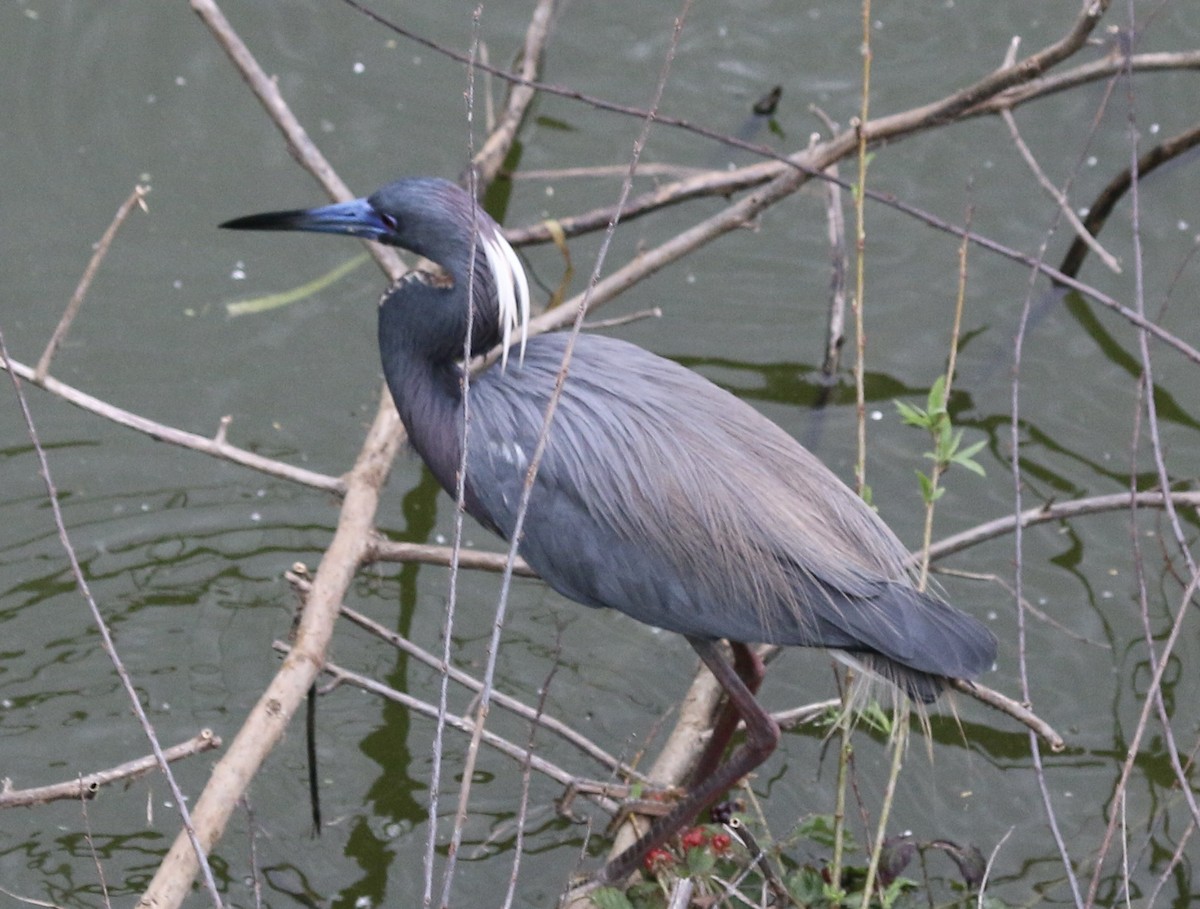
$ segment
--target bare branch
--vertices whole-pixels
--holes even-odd
[[[14,807],[26,807],[58,800],[91,799],[105,786],[118,782],[131,782],[159,768],[155,755],[147,755],[106,770],[93,772],[64,782],[20,790],[13,788],[11,779],[0,780],[0,809]],[[190,740],[163,749],[162,754],[169,764],[200,753],[221,747],[223,741],[209,729],[204,729]]]
[[[213,438],[209,438],[154,421],[106,402],[47,375],[40,385],[44,390],[84,410],[144,434],[154,439],[232,462],[264,474],[342,496],[346,489],[345,479],[322,474],[259,455],[255,452],[232,445],[226,439],[229,417],[223,418]],[[35,370],[15,360],[9,360],[14,375],[36,382]],[[0,363],[1,370],[6,364]]]
[[[39,385],[44,382],[54,354],[65,338],[82,305],[87,292],[120,227],[136,206],[146,212],[145,197],[150,187],[138,185],[118,209],[112,221],[96,245],[94,252],[62,316],[37,364],[32,381]]]

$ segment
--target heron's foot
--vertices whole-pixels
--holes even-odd
[[[584,796],[616,803],[614,817],[608,826],[608,835],[633,816],[657,817],[669,812],[675,802],[685,795],[686,791],[677,787],[650,787],[643,784],[633,785],[609,781],[575,780],[568,784],[563,794],[556,802],[556,807],[560,815],[576,823],[582,823],[586,820],[573,813],[573,806],[577,797]]]
[[[606,836],[613,837],[619,829],[627,823],[631,825],[639,837],[645,833],[646,824],[639,822],[639,818],[654,818],[661,817],[669,813],[678,801],[686,795],[686,791],[678,788],[666,788],[661,790],[641,791],[637,797],[630,797],[624,800],[606,828]]]

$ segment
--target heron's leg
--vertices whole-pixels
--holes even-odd
[[[639,868],[648,853],[680,830],[740,779],[764,761],[777,746],[780,736],[779,726],[760,705],[735,668],[724,660],[717,641],[688,637],[689,642],[724,689],[729,701],[746,724],[746,741],[727,762],[702,779],[697,778],[685,797],[667,814],[653,821],[647,833],[632,846],[607,864],[597,875],[603,883],[616,883],[622,881]]]
[[[690,779],[693,786],[710,776],[721,763],[727,747],[737,728],[741,715],[731,698],[727,698],[717,721],[714,725],[709,743],[697,764]],[[752,695],[757,693],[765,676],[765,665],[751,647],[743,643],[730,641],[733,654],[735,671]]]

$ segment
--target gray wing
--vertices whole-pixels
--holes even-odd
[[[933,596],[915,591],[905,568],[905,548],[868,506],[810,453],[750,407],[693,372],[622,341],[587,334],[579,338],[543,461],[538,471],[519,551],[549,584],[565,596],[588,605],[613,607],[651,625],[699,637],[838,648],[876,654],[922,673],[973,678],[994,661],[995,641],[984,626]],[[522,368],[510,361],[506,375],[493,368],[473,386],[473,420],[469,433],[468,482],[480,520],[510,539],[526,472],[566,340],[551,333],[531,341]]]

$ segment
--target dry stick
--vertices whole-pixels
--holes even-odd
[[[40,385],[45,381],[54,354],[64,340],[81,307],[87,292],[120,227],[136,206],[147,212],[144,198],[150,188],[146,186],[137,185],[129,196],[118,209],[112,221],[97,244],[90,260],[62,316],[37,364],[32,381]]]
[[[17,790],[12,787],[12,780],[5,778],[0,784],[0,809],[11,807],[26,807],[58,800],[94,797],[103,786],[118,782],[128,783],[159,767],[155,755],[149,755],[124,763],[112,768],[83,775],[72,780],[45,786]],[[210,730],[205,729],[191,739],[162,750],[163,757],[169,763],[220,747],[223,741]]]
[[[444,545],[422,544],[388,540],[376,536],[372,538],[366,556],[368,562],[380,561],[406,563],[410,562],[451,566],[452,548]],[[503,572],[507,559],[504,553],[469,550],[461,550],[458,559],[459,568],[485,570],[495,572]],[[513,567],[513,575],[528,578],[538,578],[538,574],[519,556]]]
[[[158,766],[162,770],[179,812],[185,829],[181,835],[192,858],[202,869],[206,887],[215,907],[221,909],[220,897],[205,852],[194,828],[182,794],[164,756],[155,731],[142,705],[132,681],[116,649],[107,625],[91,592],[67,532],[58,497],[44,450],[41,445],[20,381],[9,366],[8,370],[18,404],[26,425],[28,436],[34,448],[61,544],[68,559],[76,585],[87,603],[100,636],[102,646],[111,661],[131,704],[133,711],[149,742]],[[7,348],[0,331],[0,360],[10,364]]]
[[[466,507],[466,488],[471,410],[470,390],[471,370],[463,369],[460,380],[462,447],[456,473],[454,526],[448,592],[442,629],[443,653],[437,720],[431,751],[432,764],[424,872],[423,907],[429,907],[432,901],[433,869],[437,839],[443,740],[447,711],[453,627],[457,601],[458,559],[462,549],[464,520]],[[471,30],[472,42],[467,74],[466,115],[468,158],[471,162],[468,168],[466,186],[472,201],[469,252],[467,266],[467,311],[462,362],[471,362],[476,289],[475,269],[478,253],[478,178],[474,160],[474,90],[479,40],[479,24],[483,9],[480,5],[474,11]],[[481,736],[486,720],[487,710],[486,699],[491,679],[485,679],[480,705],[461,777],[458,802],[442,880],[443,888],[442,905],[447,906],[466,818],[469,796]]]
[[[503,172],[504,177],[514,182],[529,181],[558,181],[576,179],[588,179],[622,177],[627,173],[627,165],[597,165],[587,166],[519,170]],[[640,167],[636,178],[667,177],[678,179],[684,177],[708,176],[713,177],[718,173],[727,174],[729,171],[717,171],[711,168],[698,167],[681,164],[655,163],[644,162]]]
[[[825,349],[822,366],[822,374],[825,384],[824,396],[835,382],[840,363],[840,353],[845,340],[846,270],[845,226],[842,208],[842,188],[835,183],[825,183],[826,191],[827,229],[831,255],[830,296]],[[827,172],[836,176],[838,172],[837,165],[832,165]]]
[[[111,909],[111,902],[102,863],[96,850],[91,827],[87,806],[90,797],[81,786],[78,793],[81,812],[84,824],[84,835],[96,869],[105,909]]]
[[[1010,391],[1011,412],[1010,435],[1014,514],[1020,516],[1024,482],[1021,471],[1020,424],[1020,378],[1025,334],[1032,309],[1035,283],[1039,273],[1036,268],[1030,270],[1024,299],[1013,343],[1013,364]],[[1036,734],[1031,731],[1029,738],[1030,751],[1039,791],[1049,824],[1077,909],[1083,909],[1079,885],[1067,846],[1060,830],[1046,779],[1043,761]],[[1018,634],[1018,671],[1023,702],[1032,703],[1029,681],[1024,603],[1023,552],[1023,525],[1018,519],[1014,527],[1014,581]],[[1053,220],[1050,228],[1046,231],[1040,244],[1037,259],[1043,260],[1053,228]]]
[[[225,438],[231,417],[223,417],[213,438],[206,437],[151,420],[103,401],[51,376],[47,376],[41,384],[42,389],[79,408],[149,436],[153,439],[229,461],[267,475],[338,495],[343,495],[346,487],[345,478],[326,475],[266,457],[231,444]],[[15,375],[36,382],[35,370],[18,361],[10,360],[8,364],[0,364],[4,368],[10,368]]]
[[[279,91],[277,82],[266,74],[221,11],[215,0],[190,0],[190,5],[225,51],[250,89],[254,93],[282,134],[289,152],[301,167],[313,175],[333,200],[338,202],[353,199],[354,195],[311,140]],[[395,249],[367,241],[367,249],[391,280],[396,280],[407,271]]]
[[[511,909],[514,900],[524,846],[530,794],[532,761],[525,759],[522,766],[521,788],[516,815],[514,821],[516,828],[516,841],[514,845],[512,866],[505,896],[501,909]],[[550,687],[559,666],[561,658],[562,630],[560,626],[555,643],[551,667],[538,689],[538,699],[535,718],[530,724],[526,748],[527,754],[532,755],[536,740],[536,735],[544,710]]]
[[[893,803],[909,732],[910,703],[903,700],[897,710],[898,720],[891,740],[892,758],[876,830],[875,842],[872,848],[862,893],[861,909],[869,909],[886,834],[888,820]]]
[[[28,897],[24,897],[0,887],[0,893],[26,905],[40,907],[44,909],[62,909],[59,905],[55,903],[33,899]]]
[[[1011,110],[1005,109],[1000,111],[1000,115],[1009,132],[1010,136],[1020,155],[1033,174],[1042,188],[1058,205],[1061,213],[1076,233],[1076,242],[1082,242],[1092,249],[1106,266],[1115,273],[1121,273],[1121,268],[1115,257],[1108,253],[1077,216],[1065,194],[1050,181],[1041,168],[1032,152],[1022,138]],[[1014,37],[1010,46],[1010,58],[1006,58],[1006,63],[1010,63],[1020,41],[1019,37]]]
[[[851,309],[855,322],[855,359],[853,369],[855,388],[856,436],[857,445],[854,470],[855,490],[860,496],[867,496],[866,468],[865,341],[864,299],[865,291],[865,195],[868,161],[865,126],[869,121],[869,96],[872,53],[871,46],[870,0],[862,0],[861,12],[862,30],[862,78],[860,110],[855,130],[857,141],[857,181],[854,192],[856,273],[854,294],[851,300]]]
[[[1028,728],[1033,734],[1045,741],[1052,751],[1056,753],[1063,751],[1066,746],[1064,739],[1049,723],[1039,717],[1026,705],[980,683],[959,679],[949,679],[948,684],[954,689],[1009,716]]]
[[[1200,69],[1200,50],[1135,54],[1128,58],[1110,55],[1057,74],[1033,79],[1022,85],[1011,88],[963,112],[965,117],[988,115],[1012,108],[1036,98],[1041,98],[1120,74],[1128,63],[1137,73],[1189,69]]]
[[[252,883],[252,889],[255,909],[262,909],[262,876],[259,865],[256,843],[256,821],[252,805],[247,797],[243,796],[239,801],[246,813],[249,854],[249,871]]]
[[[1187,845],[1197,829],[1197,825],[1192,822],[1179,838],[1176,848],[1168,862],[1162,864],[1162,870],[1153,888],[1149,893],[1142,905],[1153,907],[1159,905],[1156,899],[1166,885],[1168,880],[1176,876],[1176,870],[1184,861],[1187,851]],[[1147,846],[1150,846],[1150,837],[1147,835]]]
[[[866,478],[867,449],[865,387],[866,334],[865,323],[865,261],[866,251],[865,194],[867,185],[868,149],[864,127],[869,121],[870,81],[873,55],[871,40],[871,0],[860,0],[862,70],[857,135],[857,181],[853,192],[855,223],[855,289],[851,301],[851,311],[854,317],[855,356],[853,366],[855,395],[856,457],[854,469],[855,492],[870,503],[871,497]],[[851,722],[839,722],[838,766],[834,824],[834,852],[831,873],[834,887],[840,891],[844,848],[846,791],[852,747]],[[896,776],[889,777],[878,828],[878,835],[871,849],[867,876],[863,891],[863,909],[868,906],[884,837],[884,826],[889,813]],[[852,672],[846,671],[847,684],[841,687],[843,716],[847,718],[852,709]],[[898,774],[900,757],[898,741],[893,740],[893,774]]]
[[[608,769],[640,782],[649,782],[647,777],[607,752],[594,742],[563,722],[510,696],[495,690],[491,697],[497,705],[556,734]],[[440,672],[448,673],[450,679],[477,693],[483,688],[482,682],[421,648],[398,633],[389,629],[351,608],[342,605],[340,612],[347,619],[367,632]],[[498,570],[503,570],[502,563]]]
[[[931,555],[935,560],[967,549],[982,542],[1044,523],[1060,521],[1076,517],[1135,507],[1167,508],[1168,501],[1171,505],[1200,509],[1200,491],[1148,491],[1135,493],[1126,492],[1096,496],[1068,502],[1051,502],[981,524],[962,532],[945,538],[931,547]]]

